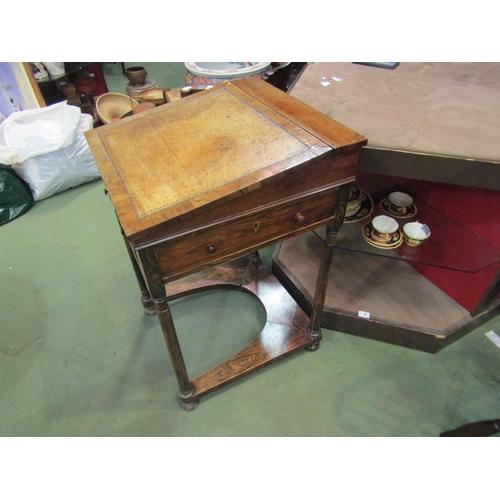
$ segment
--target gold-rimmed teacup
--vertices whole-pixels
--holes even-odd
[[[394,213],[398,213],[402,215],[406,215],[410,207],[413,203],[413,198],[407,194],[399,191],[396,191],[389,194],[388,199],[390,208]]]
[[[398,230],[399,226],[397,221],[391,217],[384,215],[380,215],[373,218],[372,223],[373,232],[372,235],[374,239],[381,242],[385,242],[389,241],[392,235]]]

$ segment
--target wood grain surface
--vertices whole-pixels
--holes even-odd
[[[195,274],[168,284],[166,288],[171,300],[190,294],[221,287],[236,289],[249,294],[262,303],[266,311],[266,324],[258,336],[246,347],[221,364],[192,380],[193,388],[192,394],[180,398],[184,403],[197,402],[200,397],[255,371],[281,358],[298,350],[307,348],[319,340],[309,337],[307,333],[308,317],[298,306],[260,259],[245,257]]]
[[[371,321],[377,321],[402,327],[418,329],[431,334],[443,336],[469,319],[469,312],[434,285],[404,261],[393,259],[382,259],[366,254],[342,250],[337,248],[334,255],[325,304],[325,311],[337,311],[357,318],[359,311],[369,312]],[[312,232],[282,242],[278,262],[292,274],[312,303],[314,293],[315,281],[313,269],[318,267],[323,245],[319,238]]]

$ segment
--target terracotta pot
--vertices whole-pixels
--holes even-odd
[[[85,93],[89,93],[93,92],[96,88],[96,86],[94,78],[89,76],[90,77],[84,77],[76,79],[75,80],[75,86],[77,91],[82,94]]]
[[[133,109],[133,114],[135,115],[153,108],[155,107],[155,104],[152,102],[144,102],[140,104]]]
[[[66,98],[74,97],[77,93],[77,90],[74,84],[70,83],[66,83],[65,85],[61,86],[62,91],[64,94]]]
[[[145,68],[140,66],[130,67],[125,69],[125,74],[129,81],[133,85],[141,85],[145,83],[147,75]]]

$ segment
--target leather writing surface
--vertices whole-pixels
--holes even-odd
[[[122,126],[103,131],[99,136],[139,219],[143,218],[200,195],[227,183],[307,150],[308,146],[257,110],[222,87],[211,93],[173,103],[162,112],[140,117]]]

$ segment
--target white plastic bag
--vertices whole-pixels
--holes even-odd
[[[14,112],[5,119],[0,125],[0,163],[11,165],[39,155],[49,153],[68,146],[72,144],[81,113],[80,108],[69,105],[64,101],[47,107]]]
[[[83,132],[93,128],[93,120],[90,115],[82,113],[76,127],[71,145],[46,154],[39,155],[13,165],[14,169],[30,186],[36,202],[68,189],[93,180],[99,178],[100,175]]]

